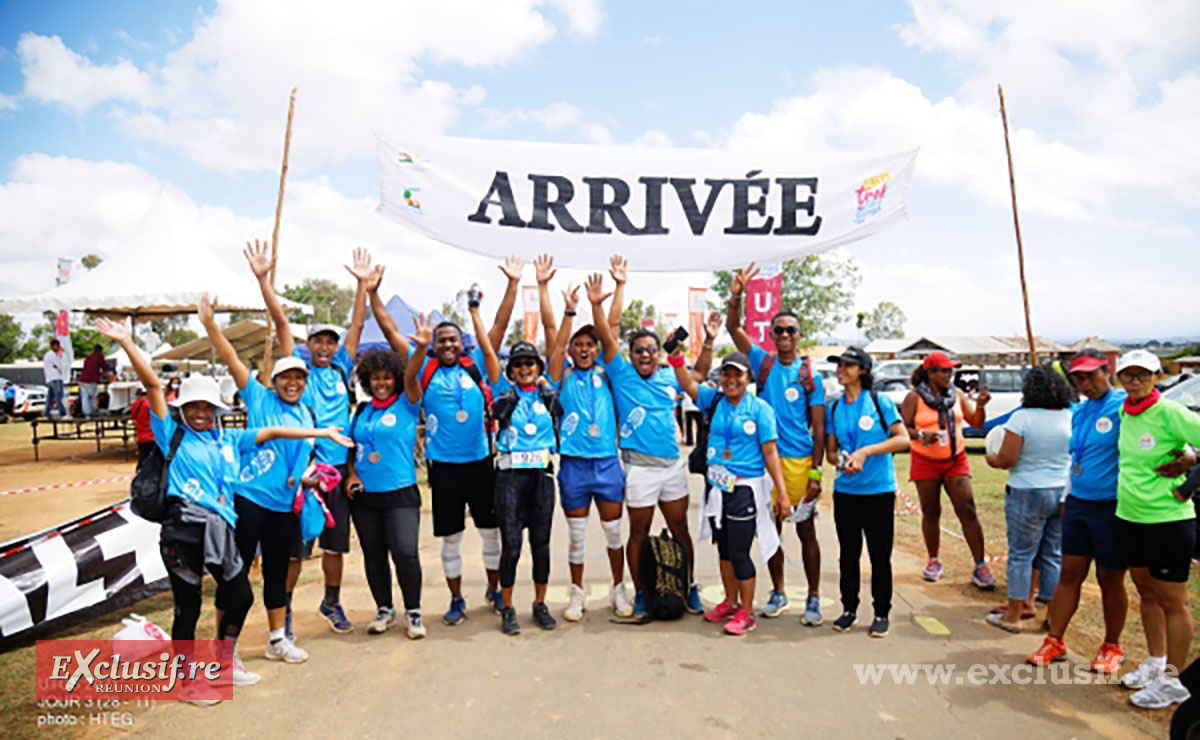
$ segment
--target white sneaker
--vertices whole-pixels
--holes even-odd
[[[629,598],[628,592],[625,583],[613,584],[610,600],[612,607],[617,617],[625,618],[633,616],[633,606]]]
[[[1148,658],[1141,663],[1137,669],[1121,677],[1121,682],[1124,687],[1130,689],[1144,689],[1150,686],[1158,676],[1162,675],[1164,668],[1162,664],[1152,658]]]
[[[423,624],[420,611],[406,611],[407,636],[411,639],[420,639],[425,637],[427,633],[426,628]]]
[[[276,641],[270,641],[263,656],[269,660],[283,661],[287,663],[301,663],[306,661],[309,657],[307,652],[301,648],[297,647],[294,643],[285,636]]]
[[[221,699],[209,698],[215,690],[209,686],[199,682],[190,682],[184,684],[179,687],[179,695],[181,700],[199,706],[211,706],[219,703]]]
[[[381,634],[387,631],[396,622],[396,609],[389,607],[381,607],[378,611],[376,617],[368,624],[367,629],[368,634]]]
[[[586,608],[586,594],[584,589],[574,584],[570,585],[570,599],[569,604],[563,615],[564,619],[574,622],[581,619]]]
[[[235,655],[232,661],[232,682],[234,686],[246,686],[253,685],[259,682],[261,678],[258,674],[246,670],[240,657]]]
[[[1129,701],[1137,707],[1149,709],[1161,709],[1170,707],[1172,704],[1181,703],[1190,697],[1190,693],[1181,683],[1178,678],[1172,678],[1159,674],[1154,682],[1145,688],[1131,695]]]

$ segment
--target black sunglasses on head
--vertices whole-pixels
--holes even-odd
[[[790,335],[795,335],[799,334],[799,328],[794,326],[775,326],[772,330],[775,336]]]

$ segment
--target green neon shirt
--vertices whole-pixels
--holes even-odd
[[[1171,493],[1183,480],[1183,476],[1168,479],[1154,471],[1157,466],[1172,460],[1171,451],[1182,450],[1185,444],[1200,446],[1200,415],[1173,401],[1161,399],[1141,414],[1134,417],[1121,410],[1121,425],[1118,445],[1119,455],[1118,500],[1116,515],[1123,520],[1145,524],[1169,522],[1195,518],[1195,508],[1191,501],[1181,502]]]

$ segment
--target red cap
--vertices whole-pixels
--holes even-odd
[[[961,363],[957,363],[952,360],[944,352],[933,352],[924,358],[923,362],[923,366],[926,370],[933,369],[955,369],[961,367]]]
[[[1077,354],[1072,360],[1070,365],[1069,372],[1073,373],[1078,372],[1090,372],[1103,367],[1107,367],[1108,363],[1106,357],[1098,357],[1086,354]]]

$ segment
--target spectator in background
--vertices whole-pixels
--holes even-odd
[[[13,416],[15,411],[16,385],[9,381],[5,381],[5,385],[3,397],[4,405],[4,411],[7,416]]]
[[[165,397],[168,403],[177,399],[181,382],[180,378],[177,376],[172,378],[168,382]]]
[[[103,353],[103,346],[96,343],[91,354],[86,357],[78,379],[80,390],[80,400],[82,412],[85,417],[92,417],[96,410],[96,397],[99,384],[105,382],[108,368]]]
[[[136,399],[131,406],[130,411],[134,421],[138,448],[138,464],[152,452],[155,442],[151,424],[149,403],[146,396],[148,391],[143,387],[139,387]]]
[[[50,347],[43,357],[44,378],[48,391],[45,408],[47,417],[59,416],[64,418],[67,414],[64,404],[64,351],[58,338],[50,341]]]

